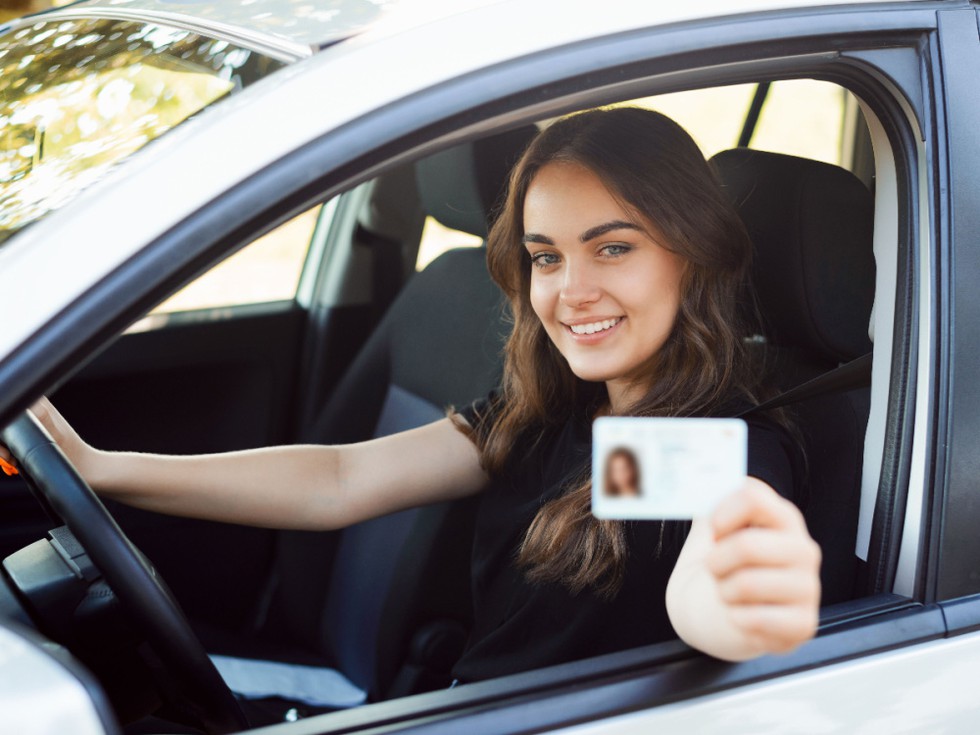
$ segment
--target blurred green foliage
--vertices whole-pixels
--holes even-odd
[[[281,62],[269,59],[221,40],[161,25],[106,19],[81,19],[46,21],[39,17],[35,23],[15,28],[0,38],[0,158],[0,241],[27,224],[61,206],[98,178],[112,165],[202,109],[253,80],[282,66]]]

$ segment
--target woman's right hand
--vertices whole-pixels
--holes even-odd
[[[85,477],[87,468],[95,451],[90,445],[86,444],[63,416],[46,397],[42,397],[32,406],[30,410],[45,428],[79,472]],[[16,463],[6,446],[0,444],[0,459],[16,467]]]
[[[31,409],[87,483],[100,495],[149,511],[268,528],[311,530],[333,530],[408,508],[470,496],[482,490],[488,482],[475,444],[447,418],[395,435],[344,446],[293,445],[202,455],[171,456],[136,452],[102,451],[86,443],[48,400],[42,399]],[[10,457],[8,450],[0,446],[0,456]]]

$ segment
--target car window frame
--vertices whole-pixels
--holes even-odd
[[[916,8],[880,14],[870,10],[830,10],[799,16],[790,24],[785,14],[726,22],[726,42],[718,41],[714,21],[701,21],[678,28],[649,29],[625,39],[601,38],[485,71],[497,81],[509,79],[514,91],[488,101],[476,75],[415,96],[344,129],[332,131],[266,172],[265,181],[253,177],[220,197],[213,206],[185,220],[158,239],[51,325],[45,337],[18,355],[65,370],[72,357],[111,333],[148,299],[154,299],[187,270],[214,260],[242,241],[243,233],[281,222],[300,209],[371,178],[381,168],[495,128],[541,117],[540,110],[574,109],[584,98],[601,103],[602,80],[633,73],[639,81],[652,65],[663,75],[699,59],[698,69],[709,68],[715,83],[730,83],[766,65],[735,60],[735,51],[772,61],[801,75],[830,59],[812,39],[835,38],[836,48],[860,40],[864,50],[890,31],[911,42],[929,44],[936,14]],[[374,705],[361,710],[330,715],[330,727],[360,729],[401,720],[407,732],[423,717],[477,717],[491,702],[497,707],[510,700],[562,702],[562,706],[543,709],[540,717],[551,717],[554,724],[674,701],[863,654],[935,639],[945,634],[943,612],[934,605],[884,594],[856,601],[828,622],[825,634],[790,656],[729,665],[708,659],[675,642],[467,686],[460,691]],[[55,349],[54,341],[91,318],[83,340],[74,339],[74,352]],[[180,267],[170,267],[169,279],[152,273],[166,253],[173,259],[173,242],[182,243]],[[339,150],[345,164],[310,175],[312,160],[335,160]],[[852,85],[863,78],[872,92],[880,84],[856,67],[843,75]],[[550,102],[537,103],[535,80],[550,88]],[[251,220],[230,224],[229,214],[251,212]],[[586,67],[562,79],[558,70],[576,66],[571,59]],[[325,732],[326,721],[290,732]],[[782,63],[795,49],[803,60],[798,66]],[[906,224],[910,246],[917,242],[917,231]],[[0,365],[0,383],[10,374],[10,364]],[[866,50],[861,63],[872,65],[875,53]],[[112,301],[128,290],[137,291],[121,303]],[[592,74],[586,93],[575,87]],[[899,327],[905,334],[915,325],[911,319]],[[622,85],[613,94],[610,80],[609,94],[624,97]],[[150,283],[145,293],[133,284]],[[597,72],[603,58],[605,78]],[[41,379],[53,378],[51,366]],[[587,697],[580,688],[590,682]],[[596,54],[597,46],[610,53]]]
[[[980,397],[974,387],[976,371],[980,368],[979,333],[980,307],[969,278],[980,271],[980,206],[973,174],[980,168],[980,151],[975,144],[976,120],[980,119],[980,100],[974,86],[980,70],[980,12],[972,8],[955,8],[938,13],[940,44],[936,60],[943,72],[942,102],[944,126],[937,137],[935,170],[950,199],[939,201],[935,223],[940,236],[942,273],[939,282],[939,316],[948,327],[939,333],[938,376],[944,408],[936,418],[938,438],[935,462],[935,483],[942,491],[935,496],[930,511],[934,521],[924,544],[926,575],[924,595],[939,601],[955,600],[944,605],[956,611],[955,630],[963,632],[980,627],[980,545],[973,530],[980,521],[980,509],[976,500],[980,475],[977,471],[975,438],[980,430]]]

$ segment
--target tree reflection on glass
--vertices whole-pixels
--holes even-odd
[[[281,67],[283,63],[222,41],[162,25],[103,19],[40,21],[0,36],[0,242],[25,225],[63,205],[88,184],[101,177],[110,166],[220,98]]]

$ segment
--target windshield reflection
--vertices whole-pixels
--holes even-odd
[[[171,12],[191,12],[195,19],[237,26],[302,44],[318,46],[346,37],[378,21],[386,11],[398,4],[397,0],[223,0],[219,2],[189,2],[185,0],[173,0],[163,5],[157,0],[112,0],[103,4],[130,10],[158,10],[162,7]]]
[[[103,19],[42,21],[9,31],[0,42],[0,243],[23,226],[62,206],[114,164],[208,105],[284,65],[278,61],[220,40],[162,25]]]

